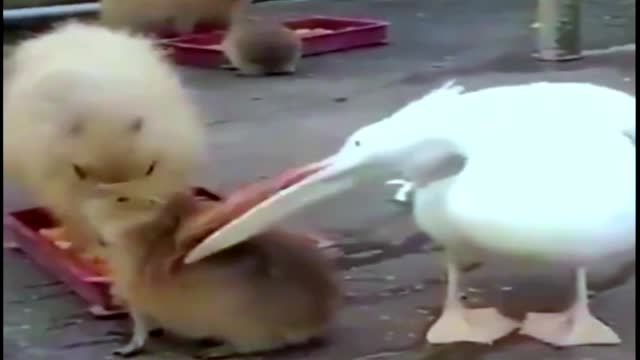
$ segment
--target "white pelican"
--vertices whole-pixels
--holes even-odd
[[[317,171],[261,203],[208,238],[192,251],[185,261],[192,262],[240,242],[303,207],[340,193],[366,181],[374,181],[393,168],[415,185],[414,216],[417,226],[445,246],[447,257],[448,289],[442,315],[426,334],[431,344],[464,341],[491,343],[520,327],[520,332],[556,346],[620,343],[620,339],[612,330],[593,316],[588,309],[585,268],[594,262],[634,250],[635,243],[635,99],[621,92],[593,85],[572,83],[556,84],[544,83],[487,89],[463,94],[463,89],[449,84],[410,104],[388,118],[358,130],[347,141],[340,151],[317,165]],[[455,264],[456,255],[471,249],[513,258],[571,265],[576,271],[576,301],[563,313],[529,313],[521,324],[500,314],[495,308],[466,309],[459,299],[459,272]]]

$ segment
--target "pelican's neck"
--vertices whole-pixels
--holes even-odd
[[[411,181],[417,186],[424,186],[435,181],[450,177],[461,171],[465,164],[474,143],[478,141],[478,122],[469,121],[467,114],[454,110],[441,119],[434,119],[425,126],[409,135],[412,146],[408,146],[403,161],[396,163],[407,179]]]

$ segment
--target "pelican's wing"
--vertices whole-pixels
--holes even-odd
[[[455,219],[472,241],[489,250],[556,261],[566,261],[590,259],[627,250],[635,241],[635,202],[636,188],[635,149],[623,139],[610,132],[599,131],[595,128],[588,128],[582,133],[575,133],[566,128],[561,133],[546,137],[542,147],[534,136],[522,139],[506,152],[497,147],[473,157],[452,188],[447,198],[447,213]],[[546,134],[541,130],[540,136]]]

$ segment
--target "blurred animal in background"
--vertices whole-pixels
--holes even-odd
[[[111,27],[121,27],[137,31],[150,31],[162,29],[172,29],[179,33],[187,33],[192,32],[198,23],[205,23],[214,27],[225,28],[229,25],[232,7],[238,1],[244,6],[248,6],[252,0],[101,0],[101,20],[104,25]]]
[[[275,20],[248,15],[248,6],[241,0],[234,0],[230,27],[222,43],[221,47],[233,68],[237,69],[239,75],[251,76],[280,75],[291,74],[295,72],[302,53],[302,40],[298,34]]]

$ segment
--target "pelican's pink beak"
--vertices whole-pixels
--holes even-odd
[[[326,168],[330,163],[326,160],[322,160],[324,161],[315,162],[302,167],[291,170],[284,173],[278,177],[276,181],[280,182],[280,186],[279,190],[283,190],[292,186],[304,180],[310,176]]]
[[[225,205],[229,208],[228,212],[232,214],[235,219],[243,215],[252,208],[274,196],[276,196],[279,192],[289,188],[301,182],[311,176],[317,173],[326,167],[326,163],[322,161],[309,164],[304,166],[289,170],[273,178],[257,182],[241,188],[235,191],[225,200]]]
[[[256,197],[255,189],[239,192],[228,200],[233,205],[236,216],[227,224],[220,228],[204,240],[186,256],[185,263],[189,264],[246,240],[252,236],[266,230],[278,221],[306,206],[351,188],[356,182],[347,174],[358,165],[352,161],[337,161],[335,156],[284,173],[268,183],[267,191]],[[252,186],[260,187],[265,185],[257,184]]]
[[[190,217],[188,222],[181,229],[177,237],[189,243],[193,241],[200,241],[206,236],[213,234],[223,227],[246,213],[259,204],[278,194],[278,192],[286,189],[300,182],[321,170],[325,167],[324,162],[317,162],[301,167],[289,170],[277,176],[250,184],[236,190],[223,201],[212,208],[206,208]]]

